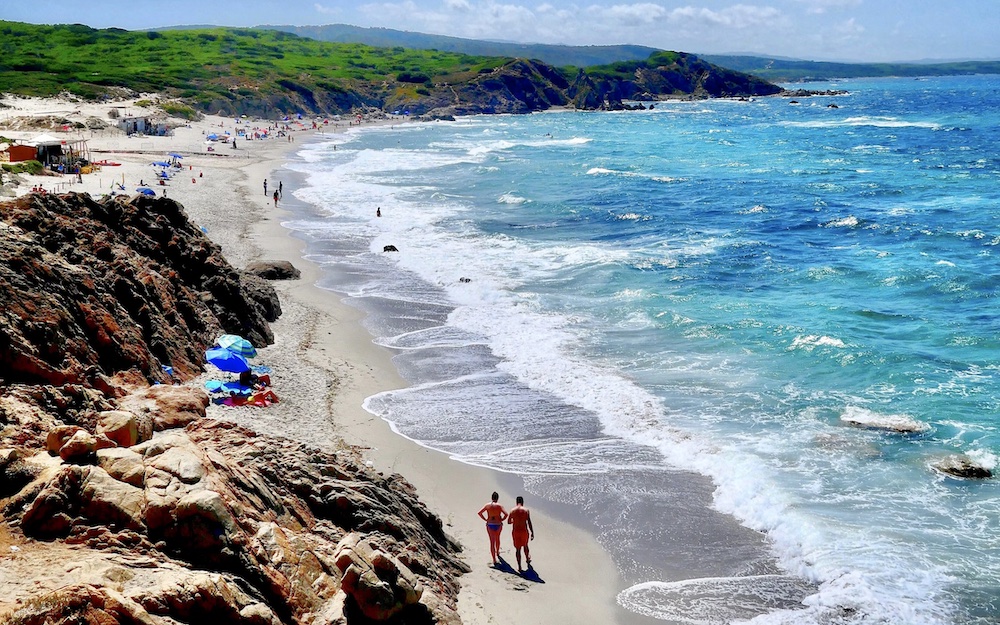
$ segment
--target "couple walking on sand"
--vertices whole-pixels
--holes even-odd
[[[478,514],[486,523],[490,544],[491,555],[493,559],[493,564],[497,565],[500,549],[500,537],[505,519],[512,527],[512,536],[516,554],[516,559],[519,573],[523,572],[521,564],[521,551],[523,547],[527,566],[531,569],[531,559],[528,544],[534,537],[534,533],[529,510],[523,505],[524,501],[522,496],[516,496],[516,506],[508,513],[498,502],[499,496],[498,492],[492,492],[491,502],[485,505]]]

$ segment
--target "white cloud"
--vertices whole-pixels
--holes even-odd
[[[860,24],[859,25],[853,17],[847,20],[835,25],[833,31],[845,39],[849,39],[850,40],[859,38],[865,31],[865,27]]]
[[[614,5],[610,7],[591,7],[590,12],[598,14],[603,19],[627,26],[631,25],[648,24],[656,22],[663,18],[667,13],[666,9],[660,5],[651,3],[639,3],[626,5]]]
[[[753,28],[763,25],[772,24],[783,16],[782,12],[772,7],[761,7],[749,5],[734,5],[718,11],[709,9],[689,6],[673,9],[669,14],[670,21],[677,23],[702,24],[717,27],[725,27],[738,29]]]
[[[471,9],[471,4],[466,0],[445,0],[444,4],[448,9],[460,11],[467,11]]]
[[[822,14],[831,9],[841,9],[858,6],[862,3],[862,0],[797,0],[798,2],[809,5],[808,12],[816,14]]]
[[[339,13],[338,9],[333,7],[328,7],[318,3],[314,3],[314,8],[318,13],[325,14],[334,14]]]

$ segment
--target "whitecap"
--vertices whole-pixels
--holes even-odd
[[[807,335],[805,336],[797,336],[793,341],[789,349],[803,349],[810,351],[817,347],[829,347],[844,348],[848,346],[842,340],[832,337],[821,335]]]
[[[529,201],[528,199],[514,194],[511,192],[502,194],[497,200],[497,203],[504,204],[523,204]]]

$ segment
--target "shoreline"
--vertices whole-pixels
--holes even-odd
[[[428,509],[442,518],[446,531],[462,544],[470,572],[460,578],[459,614],[466,624],[539,623],[557,622],[647,624],[657,621],[627,611],[615,601],[624,584],[607,550],[581,525],[567,521],[568,512],[550,513],[560,506],[526,498],[533,514],[537,540],[531,544],[537,576],[534,581],[490,566],[487,535],[476,513],[495,489],[508,509],[521,491],[520,477],[462,463],[394,432],[388,423],[362,409],[362,402],[373,394],[407,385],[391,363],[392,350],[376,345],[362,323],[366,315],[339,294],[316,286],[321,268],[302,257],[307,244],[283,224],[293,215],[283,198],[275,209],[270,196],[262,196],[261,181],[266,178],[273,183],[293,178],[283,166],[300,145],[300,138],[319,140],[321,133],[296,131],[293,140],[241,141],[237,150],[207,153],[204,144],[205,135],[234,121],[211,116],[180,128],[170,137],[88,137],[92,154],[122,162],[74,182],[45,176],[25,176],[19,195],[35,184],[66,183],[65,192],[107,193],[109,182],[121,180],[125,195],[152,173],[148,163],[173,150],[183,154],[182,165],[165,185],[152,187],[182,204],[189,216],[221,248],[227,260],[239,268],[254,260],[289,260],[303,273],[299,280],[274,282],[284,313],[271,325],[276,343],[261,349],[258,362],[271,367],[275,390],[282,402],[265,409],[210,406],[209,417],[234,421],[268,435],[281,436],[332,450],[343,444],[358,447],[376,470],[404,475]],[[503,558],[514,565],[509,530],[502,536]],[[52,102],[16,100],[19,107],[38,103],[52,111]],[[287,204],[292,205],[292,185],[285,185]],[[187,383],[201,384],[204,375]],[[21,132],[17,138],[43,131]]]
[[[376,345],[362,323],[367,313],[349,304],[344,296],[316,285],[322,270],[302,256],[308,245],[283,223],[294,214],[279,204],[279,220],[263,219],[252,225],[248,238],[259,248],[262,258],[291,260],[303,272],[300,280],[275,284],[283,305],[311,311],[312,328],[292,330],[284,326],[285,314],[273,326],[276,336],[299,333],[304,347],[300,353],[303,362],[338,376],[330,397],[329,418],[336,433],[352,444],[365,446],[364,453],[377,470],[401,474],[414,485],[421,500],[444,521],[446,530],[461,543],[472,571],[460,578],[459,613],[466,624],[532,623],[547,624],[566,619],[581,623],[619,623],[633,625],[658,622],[626,610],[615,601],[623,583],[611,558],[590,532],[551,513],[552,504],[525,498],[532,509],[537,538],[531,545],[539,579],[533,582],[519,576],[512,569],[502,570],[491,568],[486,532],[476,513],[495,489],[508,509],[516,495],[523,494],[520,477],[462,463],[395,432],[388,422],[367,412],[361,405],[368,396],[407,385],[393,366],[391,349]],[[503,558],[514,567],[509,530],[502,535]],[[268,179],[279,177],[282,170],[276,159]],[[259,178],[263,170],[247,167],[249,179]]]

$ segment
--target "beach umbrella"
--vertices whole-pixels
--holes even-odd
[[[146,187],[140,187],[135,190],[139,193],[150,196],[155,196],[156,194],[154,190],[150,188]]]
[[[155,166],[165,167],[169,167],[170,165],[171,164],[163,161],[157,161],[155,162],[150,163]]]
[[[219,337],[215,342],[222,348],[228,350],[247,358],[252,358],[257,355],[255,347],[246,339],[238,335],[226,334]]]
[[[162,171],[160,172],[159,172],[158,176],[162,178],[169,179],[169,175],[166,172]]]
[[[183,156],[177,153],[168,153],[168,157],[169,156],[176,159],[181,159],[184,157]]]
[[[207,139],[212,140],[216,140],[218,137],[218,135],[214,133],[207,135]]]
[[[205,355],[207,363],[214,365],[220,370],[235,373],[241,373],[250,370],[250,366],[246,359],[242,356],[226,349],[220,348],[214,348],[206,351]]]

